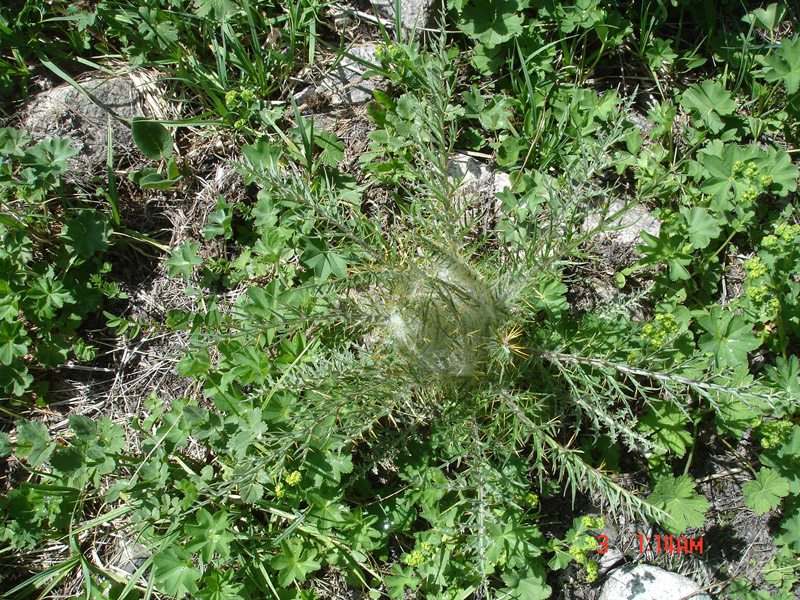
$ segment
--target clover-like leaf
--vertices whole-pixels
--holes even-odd
[[[550,597],[552,590],[550,586],[546,585],[546,576],[542,569],[530,567],[527,570],[520,573],[514,573],[504,574],[502,578],[505,584],[509,586],[508,593],[506,597],[518,600],[543,600]]]
[[[640,428],[650,432],[656,442],[667,450],[675,453],[678,458],[684,456],[687,446],[692,442],[692,436],[686,428],[689,419],[679,408],[669,403],[659,403],[659,406],[652,406],[640,421]]]
[[[670,476],[663,476],[658,479],[653,492],[648,498],[649,502],[667,512],[672,517],[662,523],[668,533],[679,534],[685,531],[687,527],[701,527],[704,521],[704,514],[709,505],[707,500],[695,491],[695,485],[691,478],[684,475],[677,478]]]
[[[783,530],[775,539],[776,544],[787,545],[795,552],[800,552],[800,510],[797,510],[792,516],[781,523]]]
[[[301,583],[305,581],[308,574],[320,568],[321,564],[314,559],[318,551],[312,549],[304,552],[304,547],[297,541],[281,541],[282,553],[272,558],[271,566],[279,571],[278,581],[282,586],[286,587],[297,581]]]
[[[188,542],[185,547],[188,552],[200,552],[204,562],[209,563],[216,552],[223,558],[230,557],[230,543],[235,539],[235,535],[229,530],[228,513],[220,510],[216,515],[212,515],[207,509],[203,508],[198,511],[196,525],[186,525],[185,530],[193,539]]]
[[[413,591],[420,585],[420,579],[416,575],[413,567],[405,566],[398,564],[394,564],[391,569],[391,574],[384,577],[384,581],[390,598],[397,600],[405,597],[405,587]]]
[[[747,353],[758,348],[761,344],[760,339],[751,333],[752,325],[748,323],[741,317],[729,311],[724,311],[720,306],[713,306],[707,314],[700,316],[697,320],[698,324],[707,332],[698,340],[698,347],[703,351],[713,355],[717,366],[724,368],[729,367],[733,368],[747,359]]]
[[[790,488],[790,484],[789,480],[781,476],[770,468],[762,468],[758,473],[755,480],[745,483],[742,488],[745,498],[745,504],[758,514],[763,514],[776,508],[780,503],[781,499],[789,494]]]
[[[51,439],[48,429],[43,423],[36,421],[20,421],[17,425],[17,448],[16,452],[18,456],[27,458],[29,464],[33,467],[39,467],[49,459],[56,445]]]
[[[68,250],[72,253],[83,258],[89,258],[99,251],[103,251],[109,247],[108,241],[112,232],[112,228],[107,217],[98,211],[91,209],[80,209],[76,217],[66,221],[62,237]]]
[[[341,277],[346,274],[347,262],[341,255],[327,248],[326,243],[322,240],[309,238],[306,243],[306,252],[303,254],[302,261],[306,266],[312,268],[319,279],[326,279],[332,275],[335,277]]]
[[[10,365],[16,357],[24,356],[27,352],[28,346],[30,339],[23,327],[23,324],[19,321],[11,323],[4,321],[0,323],[0,364],[5,365]]]
[[[202,259],[196,255],[200,245],[199,243],[187,241],[164,262],[169,268],[169,276],[179,275],[185,279],[190,279],[192,267],[202,264]]]

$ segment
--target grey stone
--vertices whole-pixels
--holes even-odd
[[[487,231],[493,228],[496,223],[499,214],[501,203],[497,196],[506,187],[512,187],[508,174],[495,172],[490,166],[466,154],[458,153],[453,156],[448,163],[447,169],[449,177],[455,182],[459,184],[452,199],[454,209],[463,216],[466,222],[477,222],[483,230]]]
[[[401,0],[400,4],[401,20],[401,26],[404,34],[409,35],[414,31],[418,37],[423,27],[424,28],[428,26],[432,11],[433,4],[433,0]],[[395,7],[395,0],[373,0],[372,3],[377,14],[382,17],[390,19],[397,22]]]
[[[460,190],[491,194],[493,196],[503,191],[505,187],[511,187],[510,176],[506,173],[497,173],[488,165],[466,154],[456,153],[448,164],[448,174],[460,183]]]
[[[326,94],[329,98],[330,104],[335,106],[340,105],[365,103],[373,99],[372,91],[378,87],[379,79],[365,79],[364,74],[371,68],[358,60],[345,56],[335,68],[316,85],[316,91]],[[369,63],[380,64],[375,57],[376,44],[365,44],[351,47],[347,52],[351,55]]]
[[[600,236],[615,244],[626,246],[634,246],[642,243],[640,233],[645,232],[655,236],[659,236],[660,228],[660,221],[654,217],[646,208],[640,205],[636,205],[603,225],[603,230]],[[583,225],[584,231],[589,231],[595,228],[600,224],[602,216],[598,212],[587,216]],[[625,204],[619,200],[614,200],[607,212],[607,217],[612,216],[625,208]]]
[[[88,181],[96,170],[107,163],[108,116],[111,115],[113,152],[115,156],[131,152],[135,148],[129,123],[122,120],[146,116],[143,107],[143,97],[131,78],[127,77],[111,78],[88,78],[78,83],[90,95],[91,99],[69,84],[63,84],[39,94],[28,104],[23,113],[23,125],[36,141],[58,136],[68,138],[79,150],[79,154],[70,159],[68,179],[75,181]]]
[[[609,575],[597,600],[675,600],[699,592],[701,587],[692,580],[679,574],[673,573],[651,565],[642,564],[634,566],[629,566],[614,570]],[[693,600],[711,600],[710,596],[703,593],[692,596]]]
[[[656,124],[645,116],[634,111],[630,111],[627,116],[628,120],[636,127],[637,127],[642,135],[645,136],[651,132],[656,126]]]

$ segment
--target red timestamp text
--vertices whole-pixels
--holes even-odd
[[[638,534],[639,548],[640,555],[647,551],[655,551],[656,554],[666,553],[675,554],[693,554],[696,552],[701,555],[703,554],[703,537],[696,539],[663,534],[648,537]],[[598,554],[605,554],[608,550],[608,537],[604,535],[597,536],[598,543],[597,550]]]

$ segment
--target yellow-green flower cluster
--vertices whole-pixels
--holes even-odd
[[[411,552],[405,555],[402,560],[407,566],[414,567],[424,564],[431,552],[432,545],[427,542],[423,542]]]
[[[782,241],[787,244],[793,242],[798,233],[800,233],[800,225],[795,224],[791,225],[785,222],[782,222],[775,227],[775,235]]]
[[[591,583],[597,580],[599,570],[599,566],[597,562],[593,560],[589,560],[585,565],[586,575],[587,582]]]
[[[581,524],[585,527],[589,529],[602,529],[606,526],[604,517],[599,517],[583,516],[581,520]]]
[[[760,193],[759,190],[754,187],[750,187],[742,193],[741,197],[741,201],[746,204],[754,202],[758,197]]]
[[[279,482],[275,485],[274,490],[274,496],[279,499],[284,497],[286,493],[285,487],[283,483]]]
[[[769,291],[766,285],[752,285],[747,288],[746,294],[753,302],[760,303],[764,301],[769,295]]]
[[[664,344],[668,336],[676,334],[679,328],[674,316],[668,313],[660,313],[655,316],[653,321],[645,324],[642,328],[642,335],[644,339],[656,346],[660,346]]]
[[[757,279],[763,276],[767,273],[767,267],[763,263],[760,257],[755,257],[744,262],[744,266],[748,276],[753,279]]]
[[[403,53],[399,47],[393,44],[383,46],[379,46],[375,51],[375,57],[381,64],[385,66],[398,58],[402,57]]]
[[[762,448],[769,449],[779,447],[786,443],[790,437],[793,426],[792,422],[784,420],[785,421],[770,421],[762,422],[759,428],[761,439]]]
[[[287,486],[291,487],[296,485],[301,482],[302,476],[299,471],[295,470],[285,475],[283,481],[279,481],[275,486],[273,492],[274,496],[279,499],[284,497],[286,494]]]

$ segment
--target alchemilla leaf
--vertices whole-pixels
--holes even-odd
[[[704,522],[704,514],[709,506],[708,501],[696,492],[694,481],[686,475],[678,477],[666,476],[659,478],[653,493],[648,498],[649,502],[667,512],[672,517],[663,522],[666,531],[676,535],[684,532],[689,527],[701,527]]]
[[[790,488],[789,480],[781,476],[770,468],[762,468],[757,475],[756,480],[747,482],[742,488],[745,498],[745,504],[758,514],[763,514],[776,508],[780,503],[781,499],[789,494]]]

